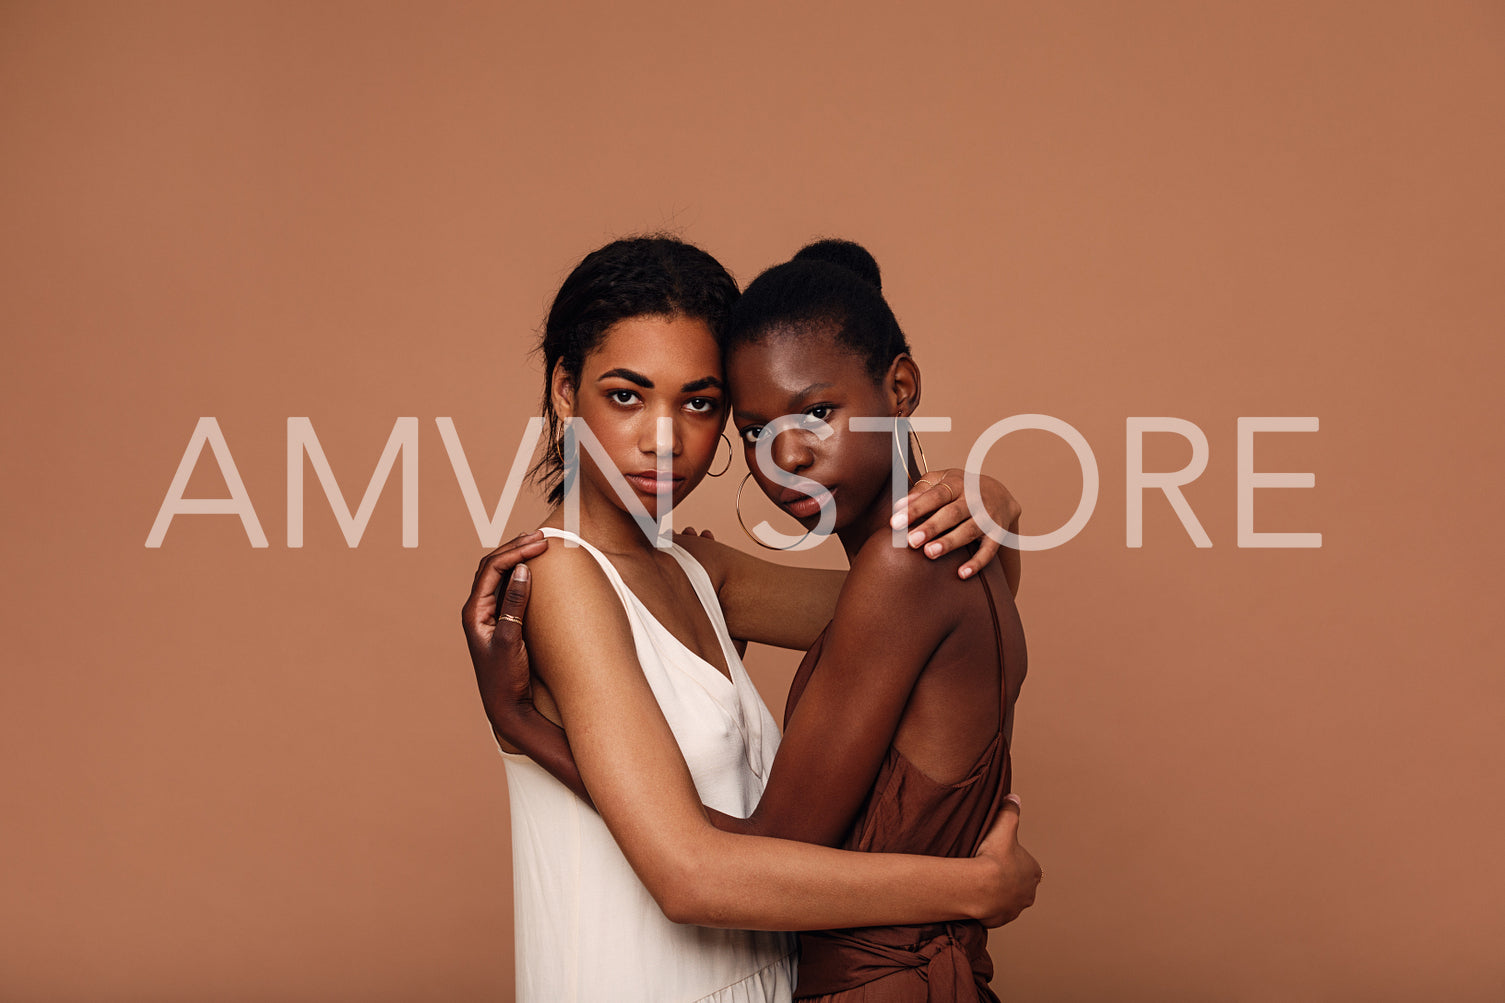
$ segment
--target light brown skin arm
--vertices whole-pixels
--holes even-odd
[[[619,801],[651,811],[655,802],[634,802],[631,793],[637,783],[680,798],[672,826],[637,844],[657,882],[667,913],[683,922],[771,929],[823,928],[951,918],[957,910],[995,926],[1010,921],[1033,902],[1040,869],[1017,841],[1018,810],[1005,810],[974,859],[978,871],[933,870],[939,859],[863,854],[820,855],[799,857],[799,867],[788,871],[779,851],[798,844],[762,839],[712,893],[700,882],[703,854],[744,853],[744,847],[724,839],[747,839],[722,832],[710,837],[702,829],[712,828],[661,713],[634,660],[617,666],[612,689],[593,690],[597,674],[573,680],[585,698],[576,727],[591,727],[592,714],[613,718],[606,723],[621,730],[633,714],[645,715],[645,732],[625,744],[645,739],[655,755],[629,764],[614,761],[609,729],[593,731],[592,753],[608,762],[607,784]],[[520,625],[499,615],[523,617],[532,585],[531,576],[513,576],[499,603],[497,594],[507,574],[522,557],[538,557],[546,545],[537,532],[512,539],[482,560],[462,615],[482,700],[498,740],[526,752],[589,804],[594,802],[563,730],[533,708],[528,653],[520,638]],[[792,900],[738,899],[736,889],[750,883],[777,890],[793,876]],[[629,643],[619,606],[612,592],[607,603],[597,602],[595,616],[614,621],[618,644]],[[807,901],[811,890],[823,888],[831,891],[820,912],[796,912],[790,901]],[[896,892],[891,883],[937,882],[908,894]],[[850,857],[869,858],[853,871],[828,871]],[[758,867],[775,867],[780,880],[766,887]],[[643,818],[621,807],[627,825],[641,831]],[[578,641],[592,635],[577,625],[561,632]],[[675,839],[686,838],[689,853],[677,854]],[[611,704],[619,688],[629,711]],[[589,652],[578,651],[579,664],[593,665]],[[568,688],[573,677],[567,668],[557,674]],[[750,914],[738,910],[756,902],[762,911]],[[554,653],[568,665],[569,651]]]
[[[735,638],[806,651],[834,614],[847,572],[783,566],[734,548],[690,536],[678,541],[706,567],[716,585],[730,634]],[[984,533],[967,508],[963,492],[963,471],[950,470],[925,476],[896,507],[895,523],[906,516],[912,525],[908,541],[911,548],[923,547],[925,555],[933,560],[976,542],[976,551],[957,568],[958,577],[969,578],[996,557],[1001,560],[1011,592],[1017,595],[1020,579],[1020,551],[1002,547]],[[1017,533],[1020,506],[1005,486],[990,477],[981,478],[983,504],[997,523]]]
[[[668,916],[674,921],[752,929],[818,929],[969,918],[995,921],[1018,904],[1015,856],[955,859],[845,852],[803,843],[720,832],[708,821],[680,752],[636,660],[631,631],[616,594],[588,554],[559,547],[533,562],[532,590],[537,598],[525,631],[539,677],[546,682],[575,741],[571,747],[586,788],[627,859]],[[1017,816],[1004,822],[1010,842]]]

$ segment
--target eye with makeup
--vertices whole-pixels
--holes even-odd
[[[683,406],[685,410],[695,415],[713,415],[719,411],[721,402],[719,397],[700,395],[686,399]],[[631,408],[639,405],[644,402],[639,390],[624,388],[615,388],[605,391],[606,398],[618,407]]]
[[[607,391],[606,395],[609,400],[622,407],[630,407],[642,400],[638,391],[622,388]]]

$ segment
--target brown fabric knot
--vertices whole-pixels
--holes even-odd
[[[802,935],[802,955],[798,970],[797,997],[816,996],[844,991],[909,970],[926,983],[929,1000],[962,1003],[984,1003],[997,1000],[985,984],[992,976],[992,964],[986,952],[986,931],[974,921],[953,923],[822,932]]]

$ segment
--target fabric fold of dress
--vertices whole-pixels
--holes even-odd
[[[796,999],[840,1003],[999,1003],[989,985],[994,969],[987,952],[987,931],[976,921],[807,932],[801,934]],[[957,857],[973,855],[994,821],[1011,786],[1011,763],[1007,738],[1010,697],[999,614],[985,576],[979,575],[992,616],[1000,676],[1001,704],[998,732],[962,780],[947,784],[929,777],[891,744],[872,787],[842,847],[851,850]],[[785,718],[786,729],[821,654],[824,633],[802,662],[791,688]]]
[[[671,923],[632,869],[598,814],[526,756],[504,754],[511,807],[518,1003],[787,1003],[793,984],[793,937],[786,933],[716,929]],[[737,656],[709,576],[693,557],[676,545],[669,550],[685,572],[717,634],[729,676],[686,647],[635,596],[605,555],[573,533],[545,528],[553,544],[584,547],[600,565],[621,600],[631,626],[638,662],[685,758],[702,802],[727,814],[746,818],[758,803],[780,733]]]

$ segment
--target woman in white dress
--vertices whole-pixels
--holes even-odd
[[[672,238],[617,241],[587,257],[562,285],[546,324],[547,413],[557,431],[561,419],[582,418],[601,450],[582,449],[578,469],[579,536],[567,533],[558,507],[543,532],[579,545],[508,544],[482,562],[463,616],[488,715],[515,711],[517,696],[488,689],[518,675],[497,671],[496,660],[517,657],[517,619],[496,603],[505,568],[526,556],[513,585],[532,590],[525,636],[536,684],[531,697],[545,717],[567,728],[583,789],[574,794],[525,757],[506,757],[513,812],[519,1000],[783,1001],[791,995],[792,943],[782,931],[975,918],[996,926],[1032,902],[1038,867],[1012,836],[1018,815],[1008,812],[978,858],[957,859],[845,852],[809,844],[720,832],[708,821],[706,807],[745,818],[756,804],[777,743],[777,729],[742,668],[730,636],[797,648],[808,647],[831,616],[843,573],[783,568],[740,554],[717,560],[713,576],[682,548],[656,549],[629,512],[634,501],[652,515],[684,498],[710,469],[727,415],[715,332],[736,297],[736,286],[712,257]],[[542,466],[554,502],[564,499],[562,446],[556,438]],[[975,526],[955,533],[946,550],[976,538]],[[927,512],[941,497],[912,503],[915,514]]]

